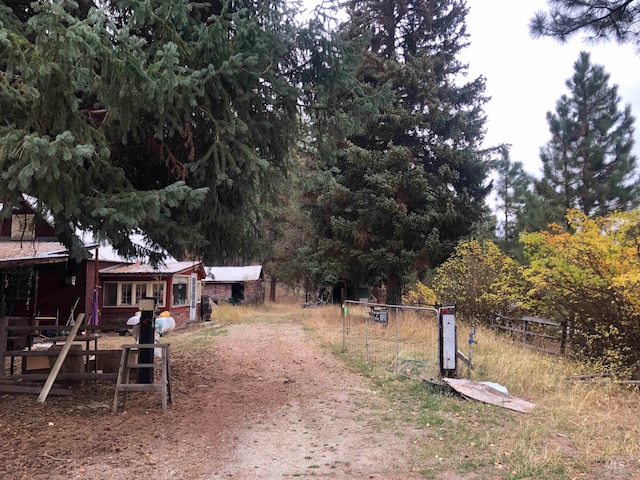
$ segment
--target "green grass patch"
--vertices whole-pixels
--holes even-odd
[[[167,337],[163,337],[162,342],[171,343],[172,347],[178,349],[200,350],[201,349],[210,348],[211,341],[215,338],[227,334],[226,329],[220,327],[208,326],[189,331],[182,331]]]

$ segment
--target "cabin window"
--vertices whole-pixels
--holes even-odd
[[[172,293],[173,297],[172,306],[187,305],[188,295],[188,277],[184,276],[175,276],[173,279]]]
[[[121,291],[121,302],[119,302],[123,305],[131,305],[132,303],[132,286],[134,286],[130,283],[124,283],[120,285]]]
[[[139,304],[139,302],[143,297],[147,296],[147,285],[145,284],[135,284],[135,304]]]
[[[164,296],[165,286],[164,282],[156,282],[151,284],[152,290],[152,296],[156,301],[157,306],[164,306],[165,304]]]
[[[159,307],[165,307],[165,298],[164,294],[165,288],[165,282],[132,282],[104,282],[104,306],[109,306],[116,307],[120,306],[124,307],[137,306],[143,297],[150,297],[155,299]]]

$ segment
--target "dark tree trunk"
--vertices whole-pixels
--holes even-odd
[[[275,302],[276,300],[276,290],[277,278],[273,275],[270,279],[270,290],[269,297],[270,301]]]
[[[402,305],[402,283],[400,278],[396,275],[390,274],[387,279],[386,303],[392,305]]]

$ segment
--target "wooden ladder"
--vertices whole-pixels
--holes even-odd
[[[125,408],[128,392],[139,391],[160,391],[162,396],[162,411],[166,414],[167,404],[167,398],[173,404],[173,399],[171,379],[170,354],[169,344],[165,343],[160,344],[128,344],[122,346],[122,353],[116,385],[112,411],[117,414],[120,393],[123,393],[122,402],[122,408]],[[131,382],[131,377],[130,373],[132,369],[153,368],[161,366],[161,379],[160,383],[141,383]],[[140,349],[159,349],[161,354],[161,360],[160,365],[153,363],[142,363],[132,362],[133,358],[133,353],[137,352],[139,357]]]

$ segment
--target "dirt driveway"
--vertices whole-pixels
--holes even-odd
[[[363,377],[350,371],[340,360],[317,346],[296,322],[228,325],[224,335],[210,337],[209,346],[197,349],[175,348],[172,352],[175,403],[164,416],[160,411],[159,395],[131,394],[126,411],[113,416],[110,410],[114,384],[85,385],[71,397],[51,397],[43,404],[38,404],[34,396],[0,395],[0,479],[274,479],[309,477],[314,478],[408,480],[420,478],[412,462],[412,446],[419,433],[394,427],[393,422],[379,420],[390,406],[380,398]],[[175,337],[203,334],[202,329],[174,333]]]

